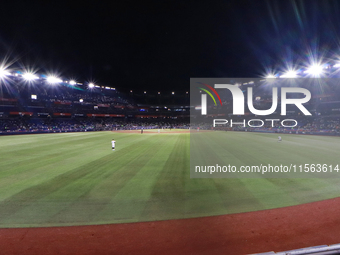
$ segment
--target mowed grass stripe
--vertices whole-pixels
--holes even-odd
[[[47,143],[49,148],[42,150],[27,150],[24,155],[19,149],[18,153],[9,158],[20,162],[10,166],[6,165],[6,161],[1,161],[0,166],[0,199],[2,200],[18,192],[28,186],[33,185],[37,185],[48,180],[73,169],[89,163],[103,156],[111,153],[110,132],[92,133],[89,132],[82,136],[79,136],[77,140],[70,143],[68,138],[70,134],[68,133],[64,140],[59,138],[61,134],[53,134],[43,135],[41,140],[39,136],[29,134],[27,139],[37,138],[35,142],[43,145],[44,148]],[[119,140],[121,149],[134,143],[138,145],[138,141],[147,138],[139,137],[134,139],[130,139],[125,143],[125,139],[128,135],[121,134]],[[50,139],[44,140],[50,136],[54,137],[58,135],[58,141],[63,141],[63,143],[57,144],[52,143]],[[30,157],[29,162],[22,163],[20,159]],[[23,139],[26,139],[26,136],[19,136]]]
[[[79,133],[83,135],[77,135],[77,133],[53,133],[49,134],[27,135],[5,136],[0,136],[0,145],[1,143],[0,149],[5,149],[4,152],[5,156],[8,153],[18,153],[18,151],[24,151],[28,149],[34,152],[36,148],[40,149],[41,146],[57,145],[62,143],[76,141],[83,139],[93,139],[96,137],[101,137],[102,135],[101,133],[91,132],[85,132],[83,133]]]
[[[261,206],[261,210],[266,209],[270,209],[280,207],[287,205],[293,205],[298,204],[296,200],[291,196],[291,192],[286,192],[286,190],[281,188],[280,185],[276,185],[276,184],[270,181],[270,179],[260,178],[255,178],[257,179],[251,178],[253,179],[240,179],[243,183],[258,202]]]
[[[78,135],[74,133],[20,136],[12,136],[14,147],[6,151],[6,146],[11,146],[11,137],[0,137],[0,227],[72,225],[145,221],[196,217],[253,211],[305,203],[340,196],[340,178],[314,179],[236,179],[190,179],[189,166],[190,147],[199,148],[195,152],[202,164],[207,160],[220,161],[224,164],[239,165],[307,163],[325,163],[340,164],[337,152],[340,148],[339,138],[314,136],[282,135],[283,143],[277,143],[277,134],[250,133],[244,132],[194,132],[198,139],[190,139],[189,134],[162,134],[154,133],[134,134],[114,132],[85,132]],[[117,150],[112,153],[110,140],[116,138]],[[330,177],[339,177],[336,172]]]
[[[175,141],[169,149],[164,161],[154,182],[150,195],[140,219],[141,221],[156,220],[162,219],[163,217],[170,219],[176,217],[176,215],[183,215],[185,198],[185,187],[186,181],[189,177],[189,142],[187,134],[181,134],[176,137]]]
[[[271,182],[277,187],[278,187],[286,193],[290,195],[296,202],[293,204],[299,204],[317,201],[323,200],[326,196],[330,198],[335,196],[333,194],[340,194],[339,179],[335,178],[318,179],[314,178],[307,179],[267,179]],[[283,202],[281,206],[287,206]]]
[[[181,136],[169,136],[167,135],[162,137],[162,146],[155,151],[153,150],[148,150],[143,156],[150,159],[145,165],[141,165],[137,162],[138,166],[134,167],[133,171],[139,170],[137,174],[126,183],[112,199],[106,207],[97,217],[97,219],[108,220],[113,218],[118,221],[130,222],[131,221],[138,221],[147,205],[150,198],[158,183],[158,176],[162,173],[162,169],[166,168],[167,163],[170,159],[175,160],[171,156],[171,152],[175,150],[176,146],[181,143]],[[159,139],[155,136],[149,139]]]
[[[46,201],[61,201],[63,206],[58,209],[62,210],[71,203],[76,200],[90,189],[96,184],[96,180],[100,179],[101,175],[107,171],[117,171],[122,164],[118,164],[110,170],[109,166],[113,163],[115,153],[110,148],[108,155],[60,175],[59,175],[52,179],[24,190],[7,199],[1,203],[0,214],[0,219],[6,219],[5,222],[11,222],[11,218],[13,219],[22,218],[28,220],[24,215],[34,215],[41,223],[45,219],[49,218],[50,214],[56,214],[55,209],[50,210],[44,206]],[[142,140],[135,143],[136,147],[130,149],[133,151],[138,150],[140,142],[142,149],[145,138],[139,138]],[[3,211],[10,212],[9,217],[1,213]],[[67,219],[67,214],[60,218]],[[127,162],[127,160],[123,158],[123,164]],[[56,193],[57,200],[52,195]],[[124,176],[128,177],[129,175],[125,173]],[[72,215],[77,217],[77,213]],[[42,200],[41,204],[38,200]]]
[[[145,136],[142,144],[135,144],[130,147],[126,147],[125,150],[118,150],[113,153],[115,157],[112,160],[110,167],[101,178],[96,181],[92,188],[88,190],[71,205],[51,219],[52,223],[58,218],[67,222],[80,223],[97,221],[98,222],[106,220],[108,222],[113,219],[118,221],[122,218],[132,218],[136,220],[135,214],[138,214],[138,205],[135,203],[130,203],[131,199],[137,201],[139,196],[148,190],[148,181],[153,177],[142,170],[145,169],[149,172],[153,170],[150,163],[159,156],[160,152],[168,146],[169,136],[165,139],[159,139],[159,137]],[[116,198],[121,196],[125,192],[126,186],[129,193],[121,199],[123,203],[115,203]],[[74,215],[73,211],[78,211],[78,215]],[[138,185],[142,185],[143,189],[139,189]],[[137,183],[132,180],[137,179]],[[143,203],[143,199],[139,199]],[[106,214],[109,219],[106,219]]]
[[[46,155],[43,155],[43,159],[32,158],[30,164],[19,164],[10,168],[1,166],[0,177],[0,197],[2,200],[9,196],[10,196],[29,186],[37,185],[55,177],[87,163],[89,163],[111,152],[109,142],[106,148],[105,154],[103,154],[103,145],[99,143],[95,144],[96,138],[93,138],[92,142],[83,143],[83,138],[73,143],[81,146],[76,149],[72,147],[68,149],[63,149],[65,144],[61,148],[52,144]],[[56,150],[60,151],[57,157],[55,149]],[[67,141],[65,138],[65,142],[67,145]],[[44,151],[40,153],[44,154]],[[19,154],[17,157],[21,157]]]
[[[217,178],[219,179],[213,179],[223,205],[223,209],[216,213],[220,215],[228,213],[228,214],[233,213],[247,212],[250,210],[254,211],[263,209],[263,205],[261,203],[254,195],[247,186],[247,182],[244,182],[244,179],[239,179],[235,178],[229,179],[223,179]],[[258,179],[253,179],[251,180],[255,181]]]
[[[47,160],[55,159],[60,161],[57,157],[68,155],[68,153],[77,154],[78,150],[86,149],[86,145],[92,145],[94,140],[99,136],[98,134],[94,135],[86,133],[89,135],[83,136],[78,136],[70,138],[71,137],[60,137],[60,134],[54,134],[42,135],[42,138],[39,138],[35,135],[26,135],[28,136],[21,135],[22,140],[29,140],[30,142],[24,145],[16,146],[15,141],[11,144],[8,144],[7,148],[1,152],[1,162],[0,177],[3,177],[7,171],[13,172],[13,168],[17,170],[19,166],[23,166],[27,168],[29,164],[39,164],[45,165]],[[49,139],[49,137],[54,137],[54,139]]]
[[[176,215],[182,215],[184,210],[185,184],[187,178],[190,178],[188,174],[189,172],[189,160],[188,156],[189,150],[189,143],[188,136],[184,134],[177,136],[174,143],[169,148],[167,156],[160,169],[151,191],[150,197],[140,218],[141,221],[154,220],[158,220],[164,217],[171,219]]]
[[[200,133],[202,139],[195,138],[195,142],[200,145],[192,148],[192,155],[195,161],[202,165],[216,165],[217,162],[220,165],[226,165],[230,164],[238,167],[244,166],[277,165],[295,165],[297,166],[307,164],[324,164],[333,165],[340,164],[336,153],[340,148],[339,138],[312,136],[290,135],[282,135],[283,139],[281,143],[277,142],[277,134],[269,134],[245,132],[221,132]],[[247,178],[246,174],[241,175],[237,173],[233,176]],[[304,177],[307,178],[313,176],[305,172]],[[337,177],[337,173],[333,173],[334,178]],[[262,178],[262,174],[258,174],[258,178]],[[286,174],[282,174],[281,176],[290,177]],[[206,142],[212,144],[207,146]],[[198,148],[202,148],[200,152]],[[333,176],[330,173],[329,177]]]

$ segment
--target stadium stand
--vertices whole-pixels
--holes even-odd
[[[50,78],[42,75],[24,74],[18,71],[4,74],[4,70],[0,71],[1,82],[0,87],[0,134],[35,132],[67,132],[124,129],[153,128],[166,127],[179,127],[189,128],[190,118],[196,111],[189,111],[195,106],[190,106],[190,97],[188,91],[173,92],[147,91],[136,91],[124,94],[111,87],[95,85],[91,83],[85,84],[54,78],[52,83]],[[299,111],[292,105],[287,105],[287,112],[298,121],[298,125],[293,128],[282,127],[276,123],[272,126],[270,122],[266,122],[261,128],[252,128],[247,122],[255,116],[246,109],[244,118],[236,117],[234,121],[241,121],[245,120],[247,124],[243,126],[224,127],[218,126],[214,129],[224,130],[309,134],[340,135],[340,88],[338,78],[323,87],[315,87],[312,91],[312,99],[304,106],[312,113],[313,118],[305,118],[299,115]],[[230,80],[231,84],[238,86],[242,91],[246,91],[249,86],[253,87],[254,104],[255,109],[269,109],[272,104],[272,94],[271,87],[262,85],[276,77],[299,77],[308,78],[307,70],[299,69],[293,76],[292,72],[266,76],[271,79],[254,80],[246,79],[240,83],[236,83]],[[205,118],[226,118],[232,114],[232,102],[230,93],[220,93],[223,104],[215,106],[208,106],[210,115]],[[318,73],[327,73],[328,77],[338,77],[339,64],[325,64]],[[207,125],[206,119],[202,119],[197,113],[191,124],[192,128],[212,129],[212,125]],[[283,116],[273,114],[272,117],[279,118]],[[278,104],[278,113],[281,108]],[[256,119],[261,119],[257,115]]]
[[[50,84],[43,78],[28,82],[13,74],[10,80],[0,84],[0,134],[66,132],[96,131],[105,130],[163,128],[176,127],[189,128],[189,104],[185,105],[189,99],[188,95],[172,97],[166,96],[157,96],[157,105],[152,105],[146,104],[154,95],[127,94],[121,93],[114,88],[94,85],[90,86],[77,83],[72,85],[67,81]]]

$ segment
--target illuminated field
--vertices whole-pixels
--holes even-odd
[[[143,133],[99,132],[5,136],[0,137],[0,227],[7,227],[76,225],[131,222],[186,218],[252,211],[293,205],[335,197],[340,195],[340,178],[316,179],[190,179],[189,167],[190,161],[190,135],[186,133]],[[235,160],[248,164],[251,158],[260,157],[264,160],[274,156],[291,162],[296,157],[304,157],[304,160],[312,161],[330,159],[340,148],[340,139],[333,137],[284,135],[282,146],[277,146],[276,136],[272,134],[225,132],[206,133],[210,138],[212,148],[222,142],[228,145],[223,153],[232,155]],[[112,151],[110,142],[113,137],[116,141],[116,151]],[[268,149],[264,149],[263,142],[273,145]],[[301,147],[308,148],[303,153]]]

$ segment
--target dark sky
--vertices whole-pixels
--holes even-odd
[[[108,85],[124,90],[134,89],[149,90],[169,89],[188,90],[190,77],[258,77],[264,74],[267,67],[279,68],[291,61],[299,65],[303,64],[310,56],[332,58],[335,53],[339,54],[340,30],[340,7],[337,1],[315,1],[311,0],[301,1],[264,1],[260,0],[242,1],[172,1],[94,1],[90,4],[79,2],[64,3],[60,1],[9,1],[0,5],[0,32],[1,60],[6,56],[23,66],[35,67],[41,72],[57,72],[64,77],[76,78],[79,82],[94,81],[100,85]]]

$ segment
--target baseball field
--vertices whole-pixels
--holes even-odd
[[[0,228],[85,225],[100,224],[137,222],[178,219],[249,212],[295,205],[338,197],[340,193],[340,180],[334,172],[331,178],[248,178],[190,179],[190,134],[183,130],[162,130],[159,134],[157,130],[143,132],[89,132],[0,136]],[[293,135],[282,135],[283,143],[277,143],[277,135],[271,134],[220,131],[194,133],[195,138],[203,135],[206,139],[195,139],[196,152],[204,155],[206,150],[216,148],[215,155],[228,158],[228,163],[246,165],[263,162],[277,162],[289,164],[302,162],[338,164],[340,145],[340,138],[336,137]],[[110,143],[113,137],[116,141],[116,150],[112,152]]]

